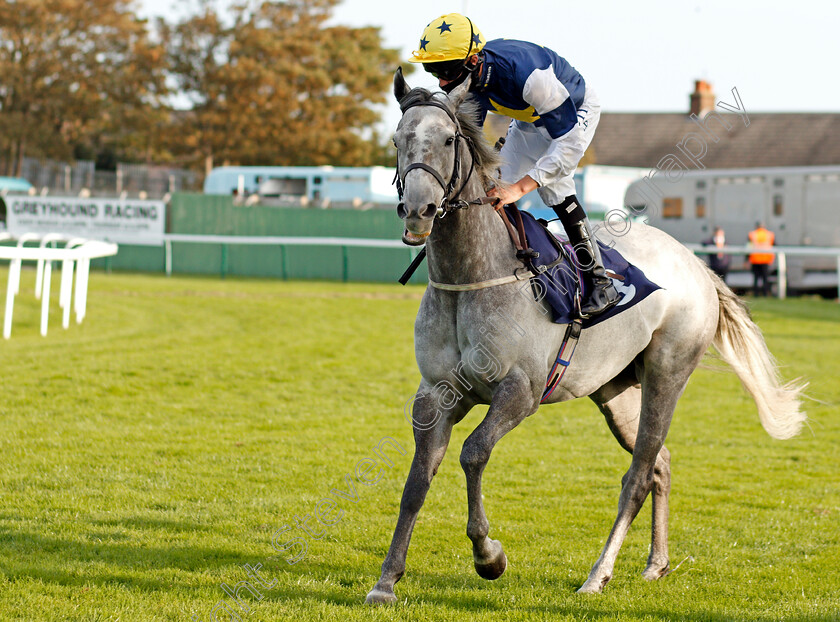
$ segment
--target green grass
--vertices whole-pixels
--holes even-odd
[[[500,442],[486,471],[484,491],[493,537],[502,540],[510,561],[506,575],[491,583],[474,574],[466,526],[465,486],[458,460],[459,447],[485,411],[477,408],[459,426],[417,524],[396,608],[369,609],[360,604],[376,579],[392,533],[414,442],[401,410],[420,380],[413,357],[413,322],[422,288],[379,285],[200,279],[93,273],[85,323],[62,331],[55,303],[49,337],[38,336],[39,304],[31,295],[34,274],[25,271],[11,340],[1,343],[0,457],[0,620],[209,620],[214,605],[226,596],[219,586],[247,580],[242,565],[262,563],[264,580],[277,582],[260,601],[244,593],[251,610],[241,620],[688,620],[840,620],[840,382],[840,304],[817,300],[755,301],[755,316],[788,376],[810,379],[810,428],[791,442],[772,441],[760,427],[754,406],[731,373],[698,370],[679,405],[667,443],[673,455],[671,546],[673,574],[653,584],[641,579],[649,542],[649,504],[642,510],[621,552],[612,581],[602,596],[575,595],[599,553],[614,518],[621,477],[629,462],[589,400],[546,407]],[[342,502],[343,520],[309,545],[307,557],[291,566],[271,546],[271,535],[281,526],[307,514],[363,460],[382,437],[391,436],[408,449],[373,487],[356,484],[358,503]]]

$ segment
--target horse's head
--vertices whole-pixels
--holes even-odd
[[[394,76],[394,94],[404,113],[394,136],[394,143],[398,151],[397,171],[400,202],[396,211],[405,224],[403,240],[408,245],[422,245],[431,232],[435,217],[443,212],[449,202],[454,199],[465,179],[461,180],[461,156],[466,150],[460,124],[456,115],[457,108],[468,92],[469,81],[455,89],[449,96],[435,95],[424,89],[410,89],[399,68]]]

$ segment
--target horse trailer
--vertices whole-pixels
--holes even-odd
[[[723,227],[728,245],[739,246],[747,243],[749,233],[760,221],[775,234],[776,246],[840,247],[840,166],[820,166],[816,167],[799,167],[707,170],[686,172],[675,168],[667,172],[657,169],[629,185],[625,197],[624,208],[630,216],[646,218],[648,223],[668,233],[683,243],[701,243],[712,236],[715,226]],[[789,286],[798,289],[825,288],[837,286],[837,261],[835,256],[790,256],[787,261]]]
[[[293,204],[341,207],[358,207],[364,204],[381,203],[396,205],[397,201],[396,189],[392,184],[396,169],[378,166],[366,167],[300,166],[225,166],[212,169],[205,180],[204,189],[205,194],[232,194],[241,197],[257,195],[262,204]]]

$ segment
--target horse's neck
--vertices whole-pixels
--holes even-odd
[[[500,217],[490,205],[475,205],[449,213],[435,223],[427,244],[429,275],[432,280],[444,283],[472,283],[507,276],[518,264],[512,251],[511,241]],[[475,173],[460,194],[461,198],[469,201],[486,195]]]

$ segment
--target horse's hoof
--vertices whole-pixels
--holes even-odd
[[[594,594],[601,593],[611,578],[612,577],[608,576],[600,580],[594,580],[591,578],[587,579],[583,586],[577,590],[577,593],[586,594]]]
[[[652,564],[647,567],[642,574],[644,579],[650,581],[654,581],[668,575],[671,571],[669,563],[665,562],[664,566],[660,564]]]
[[[397,599],[393,591],[385,591],[374,588],[367,595],[365,603],[369,605],[392,605],[396,603]]]
[[[487,563],[483,563],[475,562],[475,568],[478,575],[487,580],[495,580],[504,574],[507,566],[507,559],[500,543],[496,541],[493,542],[498,545],[498,553],[494,559]]]

